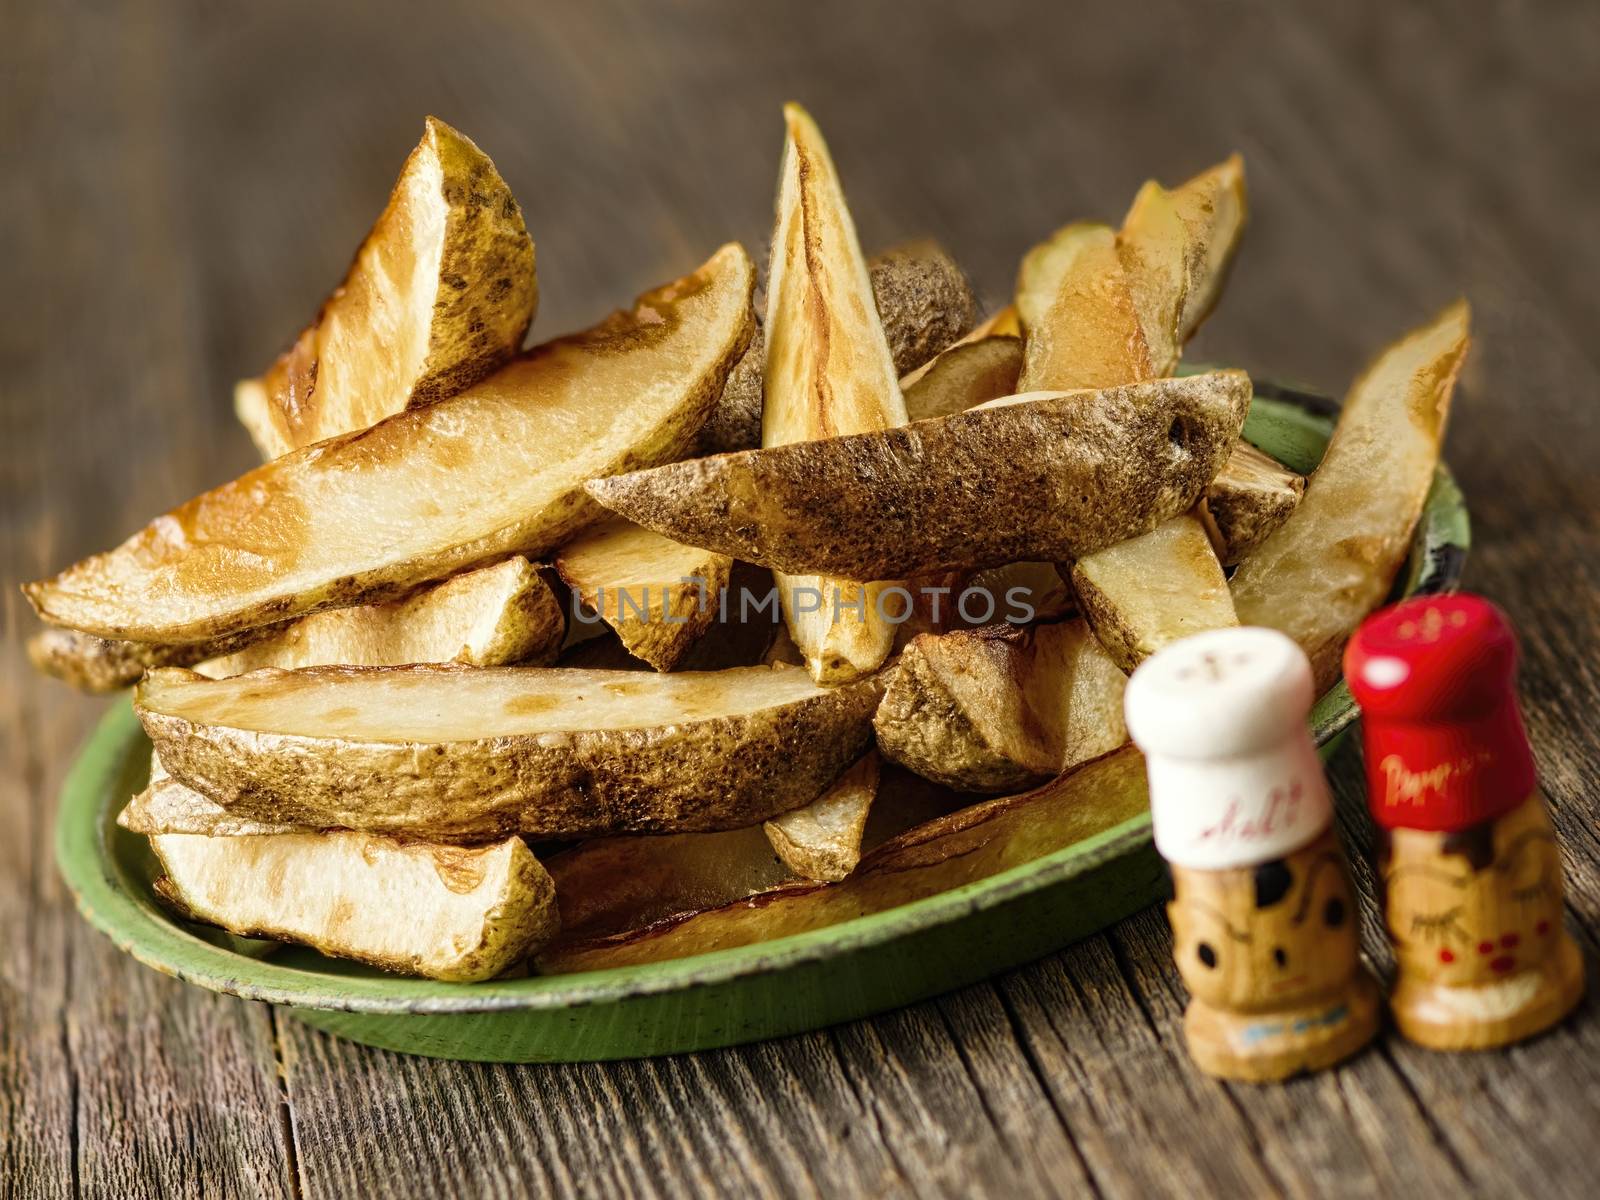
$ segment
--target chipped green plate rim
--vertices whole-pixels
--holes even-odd
[[[422,1055],[488,1061],[580,1061],[639,1057],[704,1049],[809,1030],[887,1010],[980,980],[1079,940],[1159,900],[1165,888],[1147,814],[987,879],[886,911],[770,942],[667,962],[578,974],[453,984],[394,976],[290,946],[265,957],[266,945],[181,921],[158,904],[149,886],[158,871],[145,840],[115,826],[114,815],[146,778],[149,746],[125,699],[111,709],[82,749],[64,785],[55,830],[59,866],[85,918],[141,963],[211,991],[281,1005],[307,1023],[372,1046]],[[1321,458],[1337,409],[1331,400],[1260,382],[1244,436],[1295,469],[1308,473]],[[1469,520],[1461,494],[1443,467],[1436,476],[1397,595],[1450,591],[1459,579],[1469,543]],[[1310,720],[1325,755],[1357,715],[1343,683],[1319,699]]]

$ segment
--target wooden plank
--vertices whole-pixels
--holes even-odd
[[[268,1013],[204,994],[140,967],[79,920],[53,867],[52,802],[78,742],[104,706],[32,677],[21,644],[34,625],[13,585],[122,535],[131,515],[180,498],[218,466],[196,377],[198,298],[186,267],[196,252],[184,227],[181,156],[166,85],[178,46],[170,20],[158,13],[12,12],[0,72],[8,80],[0,133],[11,163],[4,186],[7,298],[0,334],[7,371],[0,398],[5,448],[0,464],[4,639],[0,652],[0,947],[0,1195],[145,1197],[220,1194],[287,1196],[293,1192]]]

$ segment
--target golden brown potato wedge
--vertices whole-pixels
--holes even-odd
[[[46,628],[29,641],[29,651],[37,668],[93,693],[129,687],[149,668],[161,666],[188,666],[215,678],[270,666],[286,668],[323,664],[386,665],[454,660],[479,665],[550,661],[561,644],[566,620],[559,600],[527,559],[514,557],[496,565],[467,572],[397,602],[327,611],[216,642],[169,645],[108,640],[71,630]]]
[[[977,303],[963,272],[945,250],[934,241],[923,240],[890,249],[867,260],[876,308],[898,372],[903,374],[923,368],[970,327]],[[715,409],[697,437],[692,457],[757,448],[761,445],[765,337],[758,326],[749,347],[731,373]]]
[[[587,332],[545,344],[458,396],[387,418],[369,429],[290,453],[161,517],[114,550],[92,557],[24,590],[45,620],[108,637],[160,642],[200,641],[318,610],[393,599],[420,584],[518,553],[537,555],[552,549],[599,515],[581,489],[589,478],[674,459],[687,448],[749,336],[752,268],[742,248],[729,244],[694,274],[642,296],[631,311],[617,313]]]
[[[1119,667],[1131,672],[1141,661],[1167,644],[1198,632],[1238,625],[1227,581],[1202,520],[1191,512],[1164,522],[1146,534],[1078,559],[1070,574],[1080,610]]]
[[[236,391],[236,412],[267,459],[333,436],[362,429],[408,407],[446,398],[494,372],[517,352],[537,307],[535,252],[519,207],[491,161],[472,141],[437,118],[429,117],[421,140],[405,162],[388,204],[357,253],[347,274],[312,322],[261,379],[243,382]]]
[[[1030,334],[1040,323],[1058,295],[1063,281],[1080,251],[1103,242],[1110,228],[1100,223],[1081,221],[1067,224],[1025,253],[1019,268],[1014,295],[1016,316],[1025,334]]]
[[[836,169],[817,125],[799,105],[784,108],[786,135],[769,274],[762,446],[773,447],[882,430],[906,424],[907,412],[898,384],[898,372],[875,307],[870,279]],[[859,575],[856,582],[801,572],[776,579],[787,626],[813,677],[820,682],[844,682],[878,670],[892,650],[894,630],[878,609],[879,589]]]
[[[1032,335],[1071,276],[1078,319],[1089,318],[1087,327],[1044,331],[1043,337],[1072,339],[1057,357],[1060,375],[1032,375],[1023,387],[1089,387],[1094,374],[1079,374],[1096,363],[1139,363],[1138,346],[1125,319],[1124,288],[1138,320],[1152,376],[1168,375],[1176,367],[1183,346],[1211,311],[1224,286],[1248,213],[1243,161],[1237,154],[1171,190],[1149,180],[1136,196],[1115,239],[1120,272],[1111,266],[1104,249],[1109,228],[1089,222],[1070,223],[1028,252],[1019,271],[1016,305],[1022,326]],[[1080,263],[1079,254],[1087,249],[1091,256]],[[1095,296],[1096,279],[1104,294]],[[1073,366],[1076,353],[1084,365]]]
[[[1242,560],[1288,519],[1303,497],[1306,479],[1242,439],[1206,491],[1205,512],[1222,565],[1231,566]]]
[[[1152,179],[1142,187],[1125,217],[1120,237],[1124,245],[1133,244],[1141,249],[1131,257],[1148,260],[1150,248],[1167,237],[1169,213],[1182,227],[1183,249],[1179,255],[1185,268],[1181,310],[1177,324],[1177,346],[1188,341],[1211,312],[1224,289],[1248,216],[1248,197],[1242,157],[1236,154],[1169,191]]]
[[[1015,394],[1022,361],[1022,341],[1014,336],[993,336],[973,342],[964,342],[951,347],[929,362],[924,369],[902,380],[903,395],[909,418],[918,420],[954,414],[998,398]]]
[[[1337,680],[1344,643],[1359,621],[1385,598],[1407,553],[1437,466],[1456,379],[1470,344],[1470,311],[1465,301],[1457,301],[1429,323],[1385,348],[1349,390],[1330,444],[1295,513],[1238,566],[1230,585],[1240,621],[1275,628],[1294,638],[1312,659],[1320,689]]]
[[[629,652],[660,671],[673,670],[717,618],[720,597],[729,580],[733,560],[724,555],[685,545],[620,519],[600,523],[563,547],[553,559],[560,577],[576,592],[584,605],[614,629]]]
[[[196,664],[196,672],[216,679],[268,667],[288,669],[335,664],[378,666],[455,661],[480,666],[550,662],[562,643],[566,618],[560,601],[532,563],[517,555],[495,565],[463,573],[397,602],[325,611],[297,620],[233,653]]]
[[[918,827],[868,853],[850,877],[838,883],[791,885],[706,911],[601,938],[559,940],[535,959],[544,973],[570,973],[660,961],[748,945],[817,929],[878,912],[988,877],[1103,832],[1142,813],[1148,804],[1143,759],[1130,746],[1082,766],[1030,793],[988,800]]]
[[[1153,378],[1155,374],[1133,287],[1118,251],[1116,233],[1106,226],[1090,226],[1075,234],[1062,255],[1063,273],[1054,299],[1027,331],[1023,367],[1017,387],[1022,391],[1104,388]]]
[[[170,775],[236,815],[270,823],[342,828],[452,842],[484,841],[514,833],[565,838],[621,832],[710,830],[751,825],[815,799],[866,748],[882,684],[872,677],[840,688],[818,688],[802,670],[760,667],[693,673],[422,665],[396,668],[333,667],[259,672],[217,681],[174,668],[148,673],[135,692],[135,709]]]
[[[880,761],[876,752],[869,751],[814,801],[764,822],[764,831],[775,853],[798,877],[815,880],[837,880],[849,875],[861,858],[861,842],[880,780]]]
[[[557,935],[559,924],[553,881],[519,837],[476,848],[425,845],[352,832],[233,837],[168,834],[150,838],[165,873],[156,890],[187,918],[224,927],[235,934],[297,942],[332,956],[354,959],[391,971],[457,982],[488,980],[520,962]]]
[[[1081,620],[1020,628],[1002,624],[977,630],[916,637],[901,656],[873,723],[882,754],[931,780],[960,791],[996,793],[1033,786],[1081,762],[1114,749],[1126,740],[1121,701],[1126,679]]]
[[[1192,506],[1231,452],[1250,402],[1250,381],[1242,372],[1227,371],[1122,387],[1015,399],[897,429],[690,461],[594,481],[587,486],[594,499],[627,518],[672,538],[792,573],[819,572],[849,579],[891,579],[1029,560],[1061,561],[1134,537]]]

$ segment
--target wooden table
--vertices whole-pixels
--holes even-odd
[[[477,5],[462,14],[323,6],[10,6],[0,57],[0,274],[6,285],[0,332],[0,550],[5,616],[0,787],[0,1193],[21,1195],[734,1194],[1030,1195],[1043,1193],[1594,1194],[1600,1105],[1600,994],[1556,1034],[1504,1053],[1444,1058],[1390,1039],[1343,1070],[1269,1090],[1224,1086],[1196,1075],[1180,1045],[1181,989],[1156,910],[1030,967],[902,1012],[778,1042],[653,1062],[551,1067],[478,1066],[401,1057],[335,1041],[267,1008],[209,995],[136,966],[77,918],[50,861],[52,800],[75,746],[104,705],[30,676],[20,645],[34,624],[14,585],[110,544],[157,511],[246,467],[253,456],[229,409],[230,383],[269,361],[341,271],[429,111],[460,125],[491,152],[522,202],[539,247],[540,336],[582,324],[733,237],[764,248],[780,143],[779,101],[803,98],[828,132],[868,248],[919,233],[942,238],[996,303],[1029,241],[1070,217],[1116,217],[1147,174],[1174,181],[1237,148],[1247,158],[1255,218],[1228,296],[1192,354],[1340,391],[1373,349],[1466,292],[1478,332],[1449,449],[1476,516],[1469,583],[1507,605],[1525,635],[1527,716],[1567,854],[1572,925],[1599,956],[1600,632],[1600,247],[1595,216],[1600,187],[1600,16],[1592,5],[1429,6],[1127,3],[1081,11],[990,2],[900,10],[860,5]],[[1347,813],[1360,808],[1355,755],[1334,770]]]

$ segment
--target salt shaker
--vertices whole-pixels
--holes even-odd
[[[1356,906],[1325,777],[1305,721],[1313,698],[1312,668],[1300,647],[1279,632],[1260,628],[1231,628],[1199,634],[1168,646],[1146,660],[1131,677],[1125,700],[1128,729],[1146,757],[1156,845],[1172,871],[1173,897],[1168,906],[1177,965],[1192,997],[1185,1015],[1185,1036],[1193,1060],[1210,1075],[1263,1083],[1330,1066],[1362,1048],[1377,1032],[1379,988],[1359,961]]]
[[[1362,709],[1369,803],[1381,835],[1379,864],[1385,892],[1385,916],[1399,967],[1390,1003],[1396,1026],[1410,1040],[1444,1051],[1501,1046],[1544,1030],[1569,1013],[1582,995],[1584,979],[1580,950],[1562,925],[1563,890],[1560,858],[1515,694],[1516,643],[1505,614],[1481,597],[1461,594],[1413,599],[1375,614],[1363,624],[1345,651],[1345,675]]]

